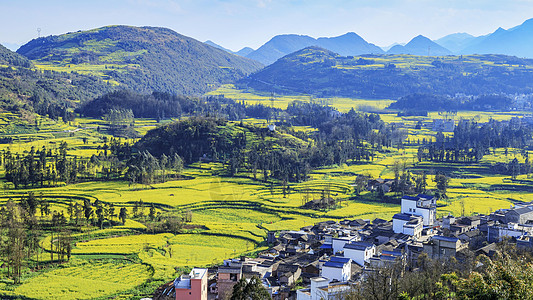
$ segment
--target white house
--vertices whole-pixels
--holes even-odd
[[[393,231],[396,233],[400,233],[410,235],[416,237],[414,238],[418,238],[421,236],[423,228],[423,219],[421,216],[405,213],[398,213],[393,216]]]
[[[344,245],[344,257],[349,258],[359,265],[364,267],[366,261],[367,263],[371,257],[376,254],[376,246],[371,243],[358,241]]]
[[[350,284],[346,282],[342,282],[330,284],[330,281],[326,278],[320,277],[311,278],[311,284],[310,288],[303,289],[297,290],[297,300],[325,300],[342,299],[342,293],[346,292],[351,288]]]
[[[403,196],[401,202],[401,213],[416,215],[423,217],[423,226],[431,226],[435,223],[436,219],[436,201],[435,197],[420,194],[415,197],[407,196]]]
[[[332,238],[333,255],[343,250],[345,244],[361,240],[359,236],[348,236],[346,237]]]
[[[349,280],[351,277],[351,259],[346,257],[340,257],[332,256],[330,260],[323,264],[321,271],[321,276],[330,280],[345,281]]]

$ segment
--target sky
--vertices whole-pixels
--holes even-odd
[[[37,37],[39,27],[41,36],[53,35],[111,25],[156,26],[167,27],[181,34],[203,41],[209,40],[235,51],[247,46],[256,49],[276,35],[283,34],[302,34],[314,37],[328,37],[341,35],[347,32],[355,32],[366,40],[379,46],[388,46],[394,43],[405,43],[420,34],[432,39],[437,39],[452,33],[466,32],[476,36],[490,33],[501,27],[506,29],[516,26],[533,17],[533,0],[112,0],[0,0],[0,43],[12,49]]]

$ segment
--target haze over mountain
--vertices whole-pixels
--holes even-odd
[[[502,28],[498,28],[496,31],[489,35],[476,38],[469,46],[458,52],[462,54],[501,54],[512,55],[520,57],[524,57],[533,58],[533,19],[529,19],[520,25],[506,30]]]
[[[229,53],[238,55],[244,57],[245,57],[255,50],[249,47],[245,47],[240,50],[236,52],[233,51],[222,46],[217,44],[210,40],[209,40],[205,42],[204,43],[214,47],[225,51]]]
[[[245,47],[240,50],[236,52],[235,53],[235,54],[246,57],[247,56],[254,51],[256,51],[253,48],[249,47]]]
[[[424,56],[440,56],[451,55],[452,53],[451,51],[443,47],[432,41],[426,37],[419,35],[411,40],[411,41],[404,46],[398,45],[394,46],[386,52],[389,54],[406,54]]]
[[[246,57],[254,59],[266,65],[271,64],[281,57],[310,46],[318,46],[343,55],[378,54],[383,53],[383,50],[375,45],[367,42],[357,34],[352,32],[336,37],[322,37],[317,39],[304,35],[289,34],[276,36]]]
[[[434,41],[434,42],[447,49],[453,52],[453,53],[457,53],[472,43],[477,38],[467,33],[455,33],[443,37],[439,39]]]
[[[122,26],[108,26],[96,29],[34,39],[21,47],[17,52],[32,60],[43,68],[58,71],[73,71],[97,75],[112,84],[124,86],[140,92],[158,91],[179,94],[201,94],[214,88],[221,84],[233,82],[252,72],[261,68],[261,64],[252,60],[231,54],[166,28]]]

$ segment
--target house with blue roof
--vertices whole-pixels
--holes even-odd
[[[322,265],[321,274],[322,277],[327,278],[331,281],[334,280],[341,281],[345,281],[350,280],[352,275],[351,271],[352,267],[351,265],[352,263],[350,258],[333,256],[327,261]]]
[[[376,249],[375,245],[371,243],[358,241],[359,242],[354,242],[344,245],[344,257],[350,258],[352,260],[360,266],[363,267],[365,266],[365,262],[368,262],[370,258],[376,254]]]
[[[412,236],[416,238],[420,238],[422,234],[423,226],[423,219],[421,216],[405,213],[398,213],[393,216],[393,229],[394,233],[399,233],[406,234]]]

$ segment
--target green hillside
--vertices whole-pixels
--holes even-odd
[[[336,96],[379,99],[384,98],[395,99],[415,93],[446,95],[454,95],[458,93],[473,95],[496,93],[504,93],[508,94],[533,92],[533,60],[501,55],[442,56],[444,57],[401,55],[369,55],[344,57],[330,51],[316,47],[310,47],[286,56],[239,83],[240,88],[251,88],[258,91],[292,94],[297,93],[312,94],[323,97]]]
[[[72,72],[96,75],[112,84],[121,85],[140,92],[156,91],[183,94],[194,94],[203,93],[221,84],[235,81],[252,72],[261,68],[261,64],[252,60],[237,56],[215,48],[165,28],[121,26],[108,26],[102,28],[34,39],[16,51],[34,61],[39,69]]]
[[[68,109],[77,102],[87,100],[110,91],[113,87],[107,84],[97,77],[81,75],[74,73],[61,73],[44,70],[36,70],[31,61],[24,57],[7,49],[0,45],[0,111],[8,111],[17,113],[22,111],[31,112],[35,112],[44,115],[48,115],[53,118],[63,117]]]

